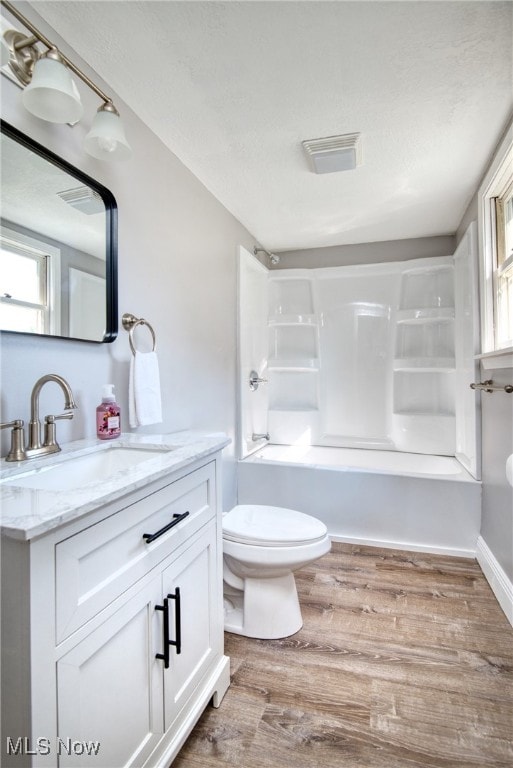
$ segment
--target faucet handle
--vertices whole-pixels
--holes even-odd
[[[65,419],[69,420],[73,418],[73,412],[67,412],[59,415],[46,415],[44,421],[44,432],[43,447],[47,448],[51,446],[55,450],[61,450],[56,440],[56,432],[55,421]]]
[[[7,428],[19,428],[24,426],[24,421],[22,420],[14,420],[10,422],[1,423],[0,425],[0,429]]]
[[[6,457],[6,461],[12,462],[25,460],[26,456],[24,446],[24,421],[18,419],[11,422],[1,423],[0,425],[0,429],[7,428],[12,428],[11,437],[11,447],[9,452]]]
[[[73,412],[67,412],[62,414],[56,415],[49,415],[45,416],[45,424],[48,424],[53,423],[57,420],[68,419],[68,420],[72,419],[74,415]]]

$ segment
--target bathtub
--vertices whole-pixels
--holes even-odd
[[[316,516],[326,524],[331,538],[335,541],[470,557],[475,555],[481,515],[481,483],[473,479],[455,458],[387,451],[306,446],[267,445],[238,463],[239,503],[267,504],[288,507]]]

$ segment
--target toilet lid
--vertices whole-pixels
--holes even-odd
[[[291,546],[315,542],[325,537],[327,533],[327,527],[322,522],[315,518],[297,511],[285,508],[263,505],[238,505],[223,516],[223,537],[234,542],[265,546]]]

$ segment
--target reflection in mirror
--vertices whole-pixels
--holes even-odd
[[[101,185],[2,121],[0,143],[1,168],[0,275],[0,330],[47,335],[99,342],[114,340],[117,334],[117,208],[112,194]]]

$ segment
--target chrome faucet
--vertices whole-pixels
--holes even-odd
[[[65,398],[64,410],[69,411],[77,408],[71,388],[65,379],[56,374],[47,374],[36,381],[31,394],[31,416],[29,424],[28,443],[25,453],[27,459],[33,458],[60,451],[60,447],[56,440],[55,421],[61,419],[73,419],[73,413],[66,413],[58,415],[49,415],[45,417],[44,434],[43,442],[41,442],[41,424],[39,418],[39,398],[42,387],[49,382],[56,382],[61,388]]]

